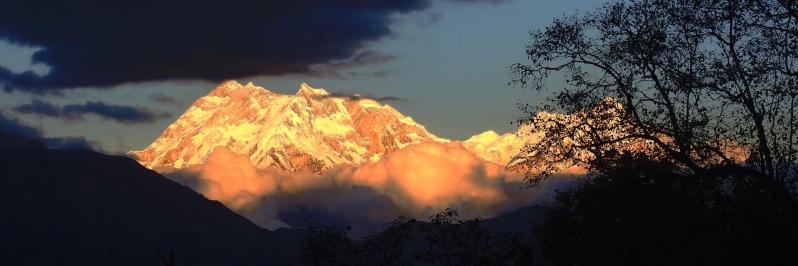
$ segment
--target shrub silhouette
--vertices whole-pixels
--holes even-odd
[[[313,265],[414,265],[418,264],[435,265],[491,265],[528,264],[532,262],[533,251],[530,245],[521,240],[517,235],[493,234],[482,226],[479,219],[461,220],[455,210],[447,209],[430,217],[429,223],[403,217],[396,219],[387,229],[358,241],[347,238],[348,230],[331,227],[320,226],[312,223],[306,228],[306,234],[301,243],[301,255],[305,263]]]

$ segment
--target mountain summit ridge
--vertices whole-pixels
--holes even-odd
[[[326,96],[331,95],[325,89],[321,88],[314,88],[305,82],[302,82],[299,87],[298,92],[294,95],[298,96],[313,97]]]
[[[143,165],[152,169],[178,169],[204,163],[215,147],[224,146],[236,153],[247,155],[258,168],[275,167],[289,171],[310,170],[317,173],[337,165],[358,165],[370,161],[375,161],[392,152],[412,144],[428,141],[450,142],[427,131],[425,127],[386,104],[381,104],[374,100],[363,98],[355,99],[333,96],[323,88],[314,88],[305,82],[301,83],[295,95],[278,94],[250,83],[243,85],[233,80],[222,83],[205,96],[198,99],[146,149],[129,153]]]

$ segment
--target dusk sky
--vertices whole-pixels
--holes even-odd
[[[393,98],[385,102],[424,125],[431,132],[445,138],[463,139],[487,130],[503,133],[516,130],[512,122],[521,115],[517,103],[539,103],[545,96],[519,87],[509,86],[508,65],[526,60],[524,50],[529,38],[528,32],[544,27],[557,17],[592,10],[604,1],[573,0],[563,1],[514,0],[453,1],[400,1],[374,4],[356,11],[306,6],[277,7],[291,12],[264,11],[261,18],[252,8],[231,4],[220,8],[221,17],[209,20],[200,18],[191,29],[192,9],[173,16],[186,16],[188,24],[160,29],[147,36],[147,27],[158,28],[158,15],[122,14],[117,18],[102,14],[103,8],[87,11],[97,15],[86,21],[70,20],[70,16],[84,16],[79,11],[67,9],[42,12],[49,17],[32,26],[21,13],[12,17],[13,8],[0,11],[0,82],[4,88],[0,95],[0,112],[42,130],[47,137],[84,137],[107,152],[118,153],[145,148],[196,99],[208,93],[222,80],[235,79],[243,83],[250,81],[276,92],[294,94],[302,81],[338,93]],[[141,23],[142,32],[128,37],[123,26],[113,31],[103,27],[104,19],[136,29]],[[54,62],[59,70],[52,77],[47,62]],[[308,28],[330,23],[329,29],[304,31]],[[184,50],[187,54],[170,59],[164,55]],[[152,40],[131,45],[128,38]],[[42,51],[37,63],[31,63],[31,55]],[[160,43],[159,51],[147,50],[153,43]],[[346,34],[338,36],[334,29],[346,29]],[[247,16],[239,19],[224,19],[225,16]],[[61,34],[56,33],[59,24],[66,28]],[[186,71],[186,65],[203,65]],[[69,50],[82,42],[81,50]],[[207,11],[194,7],[200,15]],[[214,56],[202,57],[211,50]],[[213,30],[203,31],[207,24]],[[178,7],[166,7],[170,12]],[[29,70],[36,74],[21,74]]]

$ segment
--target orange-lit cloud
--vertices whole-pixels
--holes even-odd
[[[499,202],[505,198],[503,190],[504,177],[501,166],[481,160],[467,150],[459,143],[438,143],[428,142],[410,146],[395,152],[383,160],[363,165],[355,171],[352,178],[355,183],[379,188],[390,193],[399,205],[413,207],[417,209],[442,209],[463,202],[470,202],[488,204]]]
[[[209,198],[220,201],[243,214],[261,226],[272,228],[294,224],[298,221],[287,221],[293,212],[310,210],[330,214],[348,222],[357,230],[370,231],[375,224],[383,224],[399,216],[426,217],[445,208],[455,208],[467,217],[490,217],[516,206],[524,205],[539,199],[539,190],[519,190],[519,174],[508,175],[501,166],[478,158],[457,142],[447,143],[428,142],[405,147],[376,162],[370,162],[358,167],[345,166],[327,170],[321,175],[308,172],[288,173],[273,169],[257,169],[246,155],[236,154],[223,147],[215,148],[205,164],[184,170],[178,174],[193,176],[195,182],[184,182]]]
[[[228,149],[224,148],[215,148],[205,164],[200,166],[195,170],[199,173],[199,177],[204,183],[200,190],[206,197],[223,202],[232,208],[237,209],[251,203],[261,196],[275,192],[275,178],[266,171],[261,171],[254,167],[247,157],[234,153]]]

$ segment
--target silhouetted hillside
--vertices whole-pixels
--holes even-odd
[[[493,218],[489,218],[482,221],[482,226],[492,233],[499,234],[510,234],[519,233],[522,239],[530,243],[534,242],[535,238],[533,229],[543,222],[546,207],[542,206],[528,206],[521,209],[509,212]]]
[[[174,250],[176,265],[262,265],[285,264],[288,258],[296,257],[299,237],[296,231],[280,230],[272,232],[259,227],[215,201],[211,201],[190,189],[171,181],[125,157],[111,156],[89,151],[60,151],[50,150],[32,141],[0,132],[0,209],[3,213],[0,220],[0,257],[3,265],[162,265],[156,247],[164,253]]]

